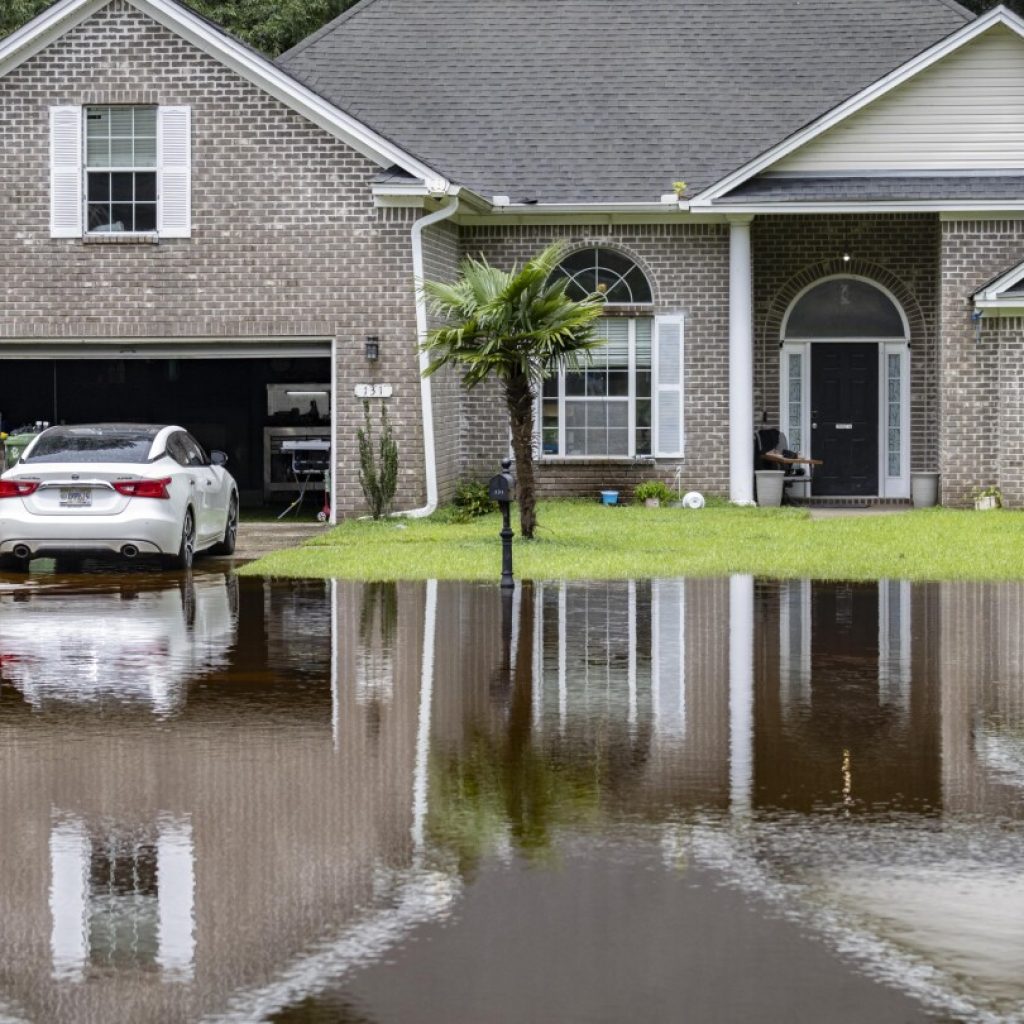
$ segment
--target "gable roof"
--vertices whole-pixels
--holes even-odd
[[[766,171],[785,157],[818,138],[824,133],[931,67],[991,29],[1002,26],[1024,38],[1024,21],[1001,5],[965,25],[877,80],[872,82],[842,102],[724,177],[700,197],[701,204],[713,201],[762,172]]]
[[[447,179],[425,162],[294,79],[271,61],[176,0],[127,0],[131,5],[202,50],[382,167],[397,166],[407,173],[428,182],[431,192],[444,192],[450,187]],[[111,0],[60,0],[0,42],[0,77],[4,76],[108,4]]]
[[[672,190],[672,181],[685,179],[692,197],[971,21],[971,15],[951,0],[714,0],[364,0],[280,58],[278,63],[306,85],[479,193],[547,203],[651,203]]]
[[[972,295],[976,309],[1018,314],[1024,311],[1024,262],[1023,260],[986,283]]]

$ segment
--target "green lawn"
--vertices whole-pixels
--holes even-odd
[[[887,515],[851,517],[812,521],[803,509],[744,509],[718,505],[697,511],[670,508],[606,507],[592,502],[564,501],[541,503],[536,541],[514,541],[515,576],[536,579],[599,579],[743,573],[774,577],[809,577],[825,579],[874,579],[878,578],[1002,580],[1024,579],[1024,512],[930,509]],[[451,523],[443,512],[427,520],[349,521],[297,548],[276,552],[242,568],[241,574],[298,577],[333,577],[367,580],[424,579],[497,579],[501,572],[500,515],[494,514],[464,523]]]

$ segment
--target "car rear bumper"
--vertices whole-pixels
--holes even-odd
[[[111,516],[42,516],[28,513],[17,499],[5,499],[0,509],[0,554],[12,554],[22,547],[28,548],[31,557],[72,553],[100,552],[121,553],[126,544],[134,546],[140,554],[176,554],[180,546],[181,526],[171,509],[143,509],[135,511],[130,506],[121,513]]]

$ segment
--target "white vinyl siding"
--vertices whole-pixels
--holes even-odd
[[[191,126],[190,107],[160,107],[158,114],[158,234],[166,238],[191,237]]]
[[[872,171],[987,170],[1024,168],[1024,40],[1006,27],[996,26],[774,165],[772,171],[811,173]]]
[[[51,237],[58,238],[80,237],[82,233],[83,199],[82,175],[83,171],[82,130],[82,108],[77,106],[50,107],[50,141]]]
[[[655,455],[659,457],[675,457],[682,455],[684,438],[683,403],[684,373],[684,325],[682,316],[664,316],[655,318],[654,380]]]

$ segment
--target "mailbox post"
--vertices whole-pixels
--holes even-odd
[[[503,525],[500,534],[502,541],[502,563],[501,588],[514,589],[512,562],[512,542],[513,534],[510,524],[510,505],[514,498],[514,483],[511,471],[511,460],[506,459],[501,462],[502,471],[491,478],[489,482],[489,497],[500,505]]]

